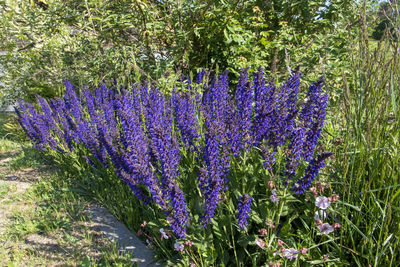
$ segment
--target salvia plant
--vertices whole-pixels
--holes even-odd
[[[185,265],[232,264],[267,264],[278,267],[281,261],[292,262],[296,259],[311,260],[314,254],[322,257],[324,250],[317,243],[340,227],[332,207],[338,196],[332,193],[328,183],[317,180],[318,174],[331,154],[323,150],[318,142],[326,115],[328,96],[322,92],[323,79],[316,80],[305,92],[301,91],[299,69],[294,69],[285,83],[278,87],[273,80],[267,80],[261,67],[253,73],[249,68],[243,69],[236,87],[229,86],[228,70],[218,75],[204,71],[199,74],[193,83],[187,78],[182,88],[176,88],[169,97],[150,84],[133,85],[131,89],[118,88],[116,84],[110,87],[103,85],[94,90],[84,89],[78,95],[69,82],[65,82],[66,92],[64,97],[47,100],[37,96],[41,112],[31,104],[20,101],[16,110],[21,126],[37,149],[69,157],[76,154],[94,170],[112,170],[114,174],[127,184],[141,204],[151,208],[161,225],[143,223],[138,233],[146,235],[149,246],[163,242],[172,242],[161,247],[179,254],[174,260]],[[302,229],[309,234],[308,238],[301,234]]]

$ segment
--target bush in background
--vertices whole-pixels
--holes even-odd
[[[347,66],[345,56],[349,49],[357,20],[357,5],[348,1],[294,1],[168,1],[45,1],[41,0],[16,2],[7,0],[0,2],[1,21],[0,26],[0,49],[8,53],[1,61],[6,73],[4,79],[8,95],[18,87],[21,91],[19,96],[33,102],[36,93],[45,97],[62,96],[63,79],[69,79],[73,84],[92,87],[101,84],[103,80],[110,82],[116,79],[120,85],[128,86],[132,82],[149,80],[163,90],[168,90],[181,74],[188,75],[191,70],[198,71],[203,68],[216,69],[230,69],[230,79],[238,80],[241,69],[251,65],[255,68],[268,62],[265,71],[273,77],[280,77],[293,66],[302,65],[308,85],[319,76],[326,74],[329,82],[335,90],[340,88],[336,78],[340,76],[340,69]],[[337,97],[332,92],[332,99]]]

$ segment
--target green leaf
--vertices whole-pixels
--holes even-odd
[[[263,36],[260,40],[260,43],[265,46],[269,45],[271,43],[264,37]]]
[[[254,243],[257,238],[257,235],[246,235],[242,234],[237,241],[237,242],[240,246],[245,247],[249,244],[252,243]]]

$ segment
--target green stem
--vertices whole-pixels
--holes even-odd
[[[244,172],[246,164],[247,159],[247,155],[248,154],[244,153],[243,164],[241,167],[240,165],[241,175],[244,175]],[[241,179],[242,181],[242,194],[246,193],[245,192],[245,182],[243,178]]]
[[[235,260],[238,267],[239,265],[236,249],[234,235],[232,224],[231,216],[229,216],[229,223],[231,232],[232,244],[234,252]],[[232,214],[235,214],[235,211],[231,209],[231,207],[228,202],[227,204],[228,208]]]
[[[278,227],[280,219],[281,213],[282,213],[285,202],[286,194],[286,188],[285,188],[283,197],[280,199],[278,212],[275,222],[275,226]]]

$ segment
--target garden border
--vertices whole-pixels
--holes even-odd
[[[165,266],[156,260],[153,250],[147,248],[145,244],[134,234],[130,231],[121,223],[105,208],[99,205],[91,205],[88,209],[89,214],[91,219],[96,227],[109,239],[116,244],[120,252],[132,254],[134,257],[133,262],[137,263],[139,267],[156,266]]]

